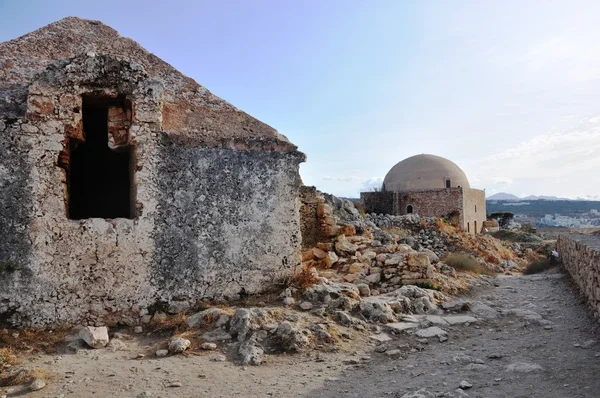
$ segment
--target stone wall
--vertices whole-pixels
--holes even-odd
[[[454,216],[456,213],[461,214],[463,200],[461,188],[449,188],[447,189],[442,189],[415,191],[403,191],[395,193],[394,208],[394,214],[399,215],[406,215],[408,205],[412,206],[412,212],[421,216],[446,218]]]
[[[361,197],[361,201],[367,213],[386,214],[393,214],[394,192],[361,192],[360,197]]]
[[[300,191],[300,226],[302,238],[302,247],[313,247],[319,242],[325,241],[338,234],[339,230],[338,223],[338,219],[334,214],[334,209],[327,203],[324,195],[313,186],[301,186]]]
[[[557,245],[557,250],[561,261],[564,266],[578,286],[581,292],[594,312],[596,317],[600,317],[600,236],[586,235],[563,235],[558,236]]]

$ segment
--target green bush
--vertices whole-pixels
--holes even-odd
[[[531,263],[525,268],[524,273],[525,275],[529,275],[533,274],[540,273],[551,268],[555,266],[549,259],[544,259],[540,260],[537,260]]]
[[[506,230],[500,230],[500,231],[493,233],[492,236],[500,240],[514,242],[539,243],[543,242],[543,239],[536,235],[531,233]]]

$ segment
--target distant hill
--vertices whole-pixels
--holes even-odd
[[[561,198],[556,196],[536,195],[531,195],[521,198],[515,195],[509,193],[501,192],[490,196],[485,199],[488,200],[513,200],[517,201],[522,200],[536,200],[559,201],[567,201],[573,199],[565,198]],[[586,200],[584,199],[577,199],[580,200]]]
[[[566,216],[579,217],[593,210],[600,210],[600,201],[557,200],[529,200],[519,199],[518,201],[510,200],[490,200],[489,197],[486,203],[487,213],[490,214],[496,212],[511,212],[517,214],[522,214],[536,218],[540,218],[547,214],[560,214]]]
[[[487,200],[519,200],[520,198],[512,194],[501,192],[499,193],[497,193],[488,197]]]
[[[539,196],[533,195],[531,195],[520,199],[525,200],[540,200],[559,201],[567,201],[572,199],[566,198],[561,198],[554,196],[545,196],[543,195]]]

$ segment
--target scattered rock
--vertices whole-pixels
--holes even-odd
[[[241,343],[237,353],[241,356],[240,365],[250,365],[257,366],[262,363],[262,358],[264,354],[264,350],[252,339],[250,339]]]
[[[217,349],[217,345],[215,343],[205,342],[203,344],[202,342],[201,349],[204,350],[215,350]]]
[[[227,341],[232,340],[233,336],[225,331],[221,329],[216,329],[211,331],[207,332],[202,335],[202,339],[209,342]]]
[[[313,309],[313,304],[307,301],[305,301],[301,303],[300,306],[301,309],[307,311]]]
[[[104,347],[109,343],[108,328],[106,327],[93,327],[89,326],[80,330],[79,337],[83,340],[91,347],[96,349]]]
[[[183,338],[175,338],[170,341],[169,345],[169,349],[168,349],[170,353],[175,354],[183,352],[191,346],[191,344],[190,340]]]
[[[401,398],[434,398],[437,396],[424,388],[417,391],[404,394]]]
[[[440,328],[435,326],[424,329],[420,330],[419,330],[415,333],[417,337],[425,338],[436,337],[446,336],[447,332]]]
[[[508,365],[506,368],[507,371],[523,373],[527,373],[539,371],[543,370],[543,369],[540,365],[536,364],[520,362],[516,362]]]
[[[279,339],[283,349],[288,352],[297,352],[303,347],[308,345],[309,341],[307,334],[291,325],[288,321],[282,321],[278,327],[275,332],[275,336]]]
[[[46,386],[46,382],[40,379],[34,379],[32,383],[29,385],[29,389],[32,391],[37,391],[42,389]]]
[[[169,350],[163,349],[159,349],[161,350],[157,350],[155,354],[157,358],[158,357],[164,357],[168,355],[169,354]]]
[[[443,319],[451,325],[456,325],[468,323],[473,323],[478,322],[478,319],[471,316],[461,315],[463,316],[445,316]]]
[[[467,389],[472,388],[473,385],[470,383],[464,380],[462,380],[459,385],[459,388],[465,390],[463,389]]]
[[[381,333],[379,334],[370,335],[369,337],[370,339],[381,343],[391,341],[392,339],[389,335],[384,333]]]
[[[225,314],[223,310],[219,308],[211,308],[199,312],[189,317],[186,322],[189,328],[196,327],[203,327],[208,326],[213,324],[220,319],[221,316]]]

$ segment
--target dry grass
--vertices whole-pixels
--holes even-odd
[[[543,272],[555,266],[549,259],[539,259],[537,260],[532,262],[528,265],[527,266],[523,272],[525,275],[529,275]]]
[[[455,253],[450,253],[443,258],[442,261],[445,264],[452,267],[457,270],[469,272],[477,274],[491,275],[495,275],[496,273],[486,267],[482,265],[471,255],[467,253],[461,252],[453,252]]]
[[[0,333],[0,347],[11,349],[15,352],[38,353],[46,353],[51,354],[55,353],[59,347],[65,343],[67,335],[69,331],[69,327],[59,328],[61,329],[49,330],[5,330]]]
[[[395,227],[381,228],[382,231],[392,233],[396,235],[400,238],[405,238],[411,236],[412,234],[409,230],[397,227],[393,226]]]
[[[19,366],[20,362],[18,359],[17,354],[10,348],[0,348],[0,386],[12,386],[30,383],[35,379],[48,380],[49,376],[47,370],[40,368],[35,368],[29,369],[25,367]]]
[[[308,262],[302,264],[300,271],[295,273],[289,280],[289,285],[300,290],[304,290],[314,285],[318,282],[317,274],[314,266],[314,262]]]

